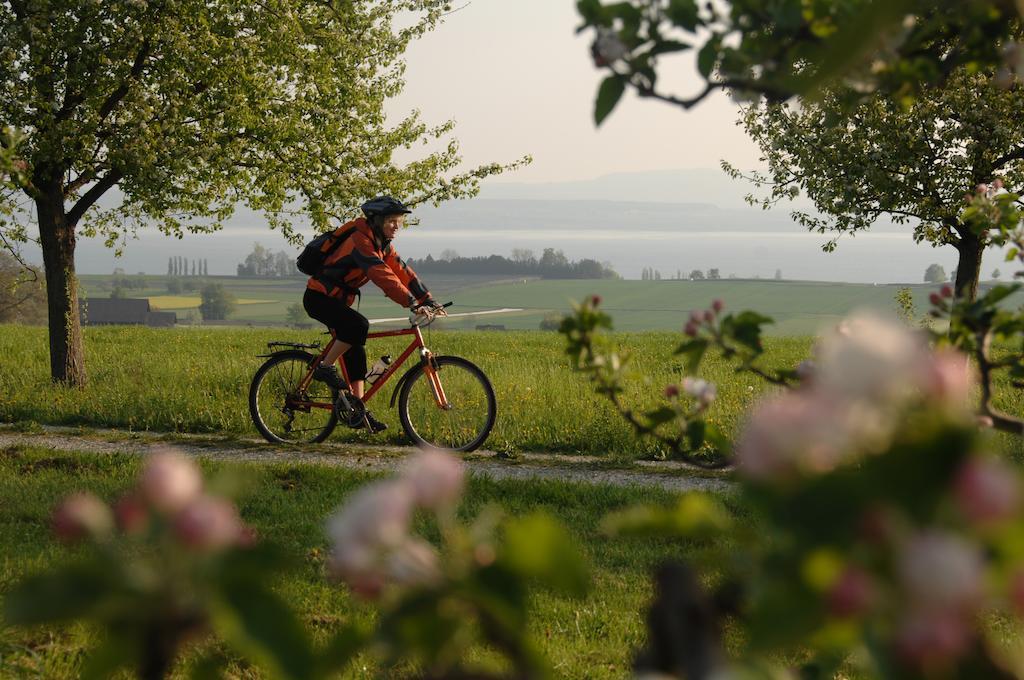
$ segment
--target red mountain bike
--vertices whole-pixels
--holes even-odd
[[[339,392],[312,378],[313,368],[334,344],[333,337],[322,350],[318,343],[269,342],[266,362],[256,371],[249,392],[250,413],[256,427],[268,441],[291,443],[321,442],[329,436],[341,418],[351,424],[365,418],[365,406],[416,351],[420,361],[403,374],[392,393],[390,407],[398,406],[399,419],[406,434],[418,445],[456,451],[473,451],[483,444],[496,421],[496,401],[491,383],[479,367],[460,357],[434,355],[424,344],[421,327],[428,325],[413,315],[408,329],[368,333],[368,339],[413,335],[409,346],[369,388],[361,400],[347,391]],[[348,383],[344,362],[339,362],[342,373]]]

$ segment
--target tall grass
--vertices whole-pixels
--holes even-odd
[[[50,384],[45,328],[0,325],[0,420],[181,432],[257,436],[246,407],[249,384],[271,340],[312,341],[322,337],[313,332],[278,329],[154,329],[139,327],[97,327],[84,329],[89,383],[84,389],[59,389]],[[478,364],[492,380],[498,400],[498,422],[485,448],[617,456],[631,458],[661,455],[655,443],[637,439],[621,418],[580,374],[574,373],[564,352],[564,339],[559,334],[534,331],[508,332],[437,332],[427,335],[427,343],[436,353],[460,355]],[[683,366],[672,353],[682,338],[677,332],[615,333],[610,341],[630,352],[637,377],[626,392],[625,402],[640,409],[658,403],[666,385],[681,380]],[[735,373],[729,366],[710,354],[700,374],[718,385],[718,397],[708,416],[732,433],[756,398],[768,388],[753,376]],[[766,365],[791,368],[811,353],[812,337],[766,339]],[[375,414],[389,424],[389,430],[373,440],[399,444],[408,443],[388,402],[397,380],[393,379],[368,405]],[[1019,391],[1004,386],[999,392],[1001,406],[1012,413],[1024,413],[1024,402]],[[405,344],[402,338],[369,343],[370,360],[387,352],[397,357]],[[368,435],[339,428],[333,439],[370,441]],[[1003,443],[1019,453],[1019,440],[1004,438]]]

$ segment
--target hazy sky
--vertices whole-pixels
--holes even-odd
[[[593,33],[574,34],[580,21],[572,0],[473,0],[447,18],[444,24],[412,45],[407,53],[406,92],[390,106],[395,113],[418,107],[428,123],[456,119],[455,136],[460,140],[466,165],[511,160],[529,153],[535,158],[531,167],[495,180],[540,182],[592,178],[608,173],[679,168],[716,167],[722,158],[749,168],[757,159],[756,147],[735,124],[736,108],[725,95],[717,93],[690,112],[628,93],[599,130],[593,124],[593,100],[604,73],[593,66],[588,52]],[[701,82],[690,57],[665,61],[659,77],[685,95],[697,91]]]

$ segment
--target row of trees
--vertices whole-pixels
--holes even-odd
[[[205,258],[200,260],[194,259],[190,261],[180,256],[169,257],[167,275],[170,276],[208,276],[208,262]]]
[[[943,267],[939,264],[933,263],[927,267],[924,276],[925,283],[942,283],[948,280],[954,282],[956,281],[958,269],[954,269],[948,277]],[[1002,274],[999,268],[995,268],[990,275],[993,280],[999,280]]]
[[[570,261],[561,249],[546,248],[538,259],[530,249],[514,249],[511,258],[496,255],[472,257],[459,256],[454,250],[445,250],[439,259],[435,259],[429,254],[421,260],[409,259],[408,264],[421,274],[439,273],[446,274],[497,274],[535,276],[553,279],[597,279],[620,278],[609,263],[604,263],[588,258]]]
[[[252,251],[243,262],[237,265],[237,276],[279,278],[294,276],[303,276],[295,266],[295,255],[282,251],[272,252],[259,243],[255,243]]]

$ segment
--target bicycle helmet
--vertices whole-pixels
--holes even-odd
[[[395,214],[407,214],[413,212],[400,201],[389,196],[382,195],[374,198],[362,204],[361,209],[367,219],[380,218]]]

